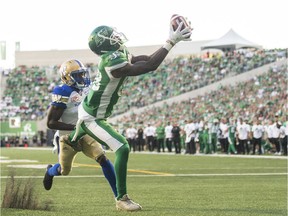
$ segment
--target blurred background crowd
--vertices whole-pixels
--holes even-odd
[[[156,128],[160,126],[165,127],[168,123],[178,125],[180,129],[180,144],[182,151],[187,153],[185,125],[189,122],[197,125],[195,133],[198,137],[198,149],[194,153],[205,152],[205,144],[201,143],[201,132],[206,125],[211,130],[211,125],[216,118],[220,123],[223,118],[228,123],[233,120],[239,123],[241,117],[250,128],[247,140],[252,143],[253,137],[252,126],[257,119],[264,128],[263,139],[269,141],[267,129],[272,120],[274,124],[281,122],[281,126],[286,128],[287,114],[287,64],[280,66],[271,66],[259,76],[252,76],[249,80],[232,85],[219,85],[217,89],[198,96],[170,104],[165,103],[166,100],[197,89],[202,88],[229,77],[233,77],[281,60],[287,58],[287,50],[262,50],[247,49],[221,53],[207,53],[200,55],[182,56],[165,60],[156,71],[136,77],[129,77],[119,102],[115,109],[112,117],[125,113],[125,115],[113,123],[127,136],[127,129],[143,130],[152,125],[155,129],[153,140],[157,140]],[[1,81],[4,87],[4,95],[1,99],[0,104],[1,109],[0,116],[1,121],[7,121],[9,117],[20,116],[22,121],[36,121],[43,120],[46,116],[51,99],[50,94],[54,86],[60,84],[58,73],[59,65],[46,67],[32,66],[34,67],[20,66],[10,71],[3,71]],[[38,137],[28,140],[31,145],[42,145],[46,143],[45,135],[38,134]],[[23,143],[19,137],[6,137],[2,139],[2,144],[11,143],[15,145]],[[87,64],[92,78],[97,74],[97,64]],[[144,145],[146,150],[151,150],[147,134],[143,132]],[[269,142],[269,152],[278,153],[275,143]],[[228,153],[227,149],[220,145],[219,140],[217,150],[207,152],[213,153],[221,151]],[[132,111],[149,105],[151,106],[140,113]],[[159,151],[157,141],[153,141],[153,151]],[[162,106],[151,107],[155,102],[164,101]],[[279,138],[283,141],[285,134],[282,127]],[[281,142],[279,141],[280,150],[281,154],[285,154]],[[167,151],[169,147],[164,140],[164,147]],[[172,150],[179,150],[172,144]],[[138,146],[135,150],[144,149]],[[138,132],[133,139],[139,137]]]

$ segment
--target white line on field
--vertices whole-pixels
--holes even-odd
[[[235,155],[233,154],[229,155],[220,153],[212,154],[205,154],[201,153],[192,155],[190,154],[186,154],[182,153],[177,155],[173,152],[172,153],[166,152],[160,152],[162,153],[155,152],[143,151],[141,152],[130,152],[130,154],[139,154],[158,155],[163,155],[161,156],[168,155],[183,156],[190,157],[221,157],[244,158],[248,158],[252,159],[256,158],[267,159],[275,159],[288,160],[288,157],[286,156],[280,155],[282,156],[276,155]],[[52,151],[53,147],[30,147],[26,148],[20,147],[10,147],[10,149],[14,149],[27,151],[32,150],[43,150]],[[111,150],[105,150],[105,152],[109,153],[113,153],[112,152]],[[1,160],[1,156],[0,158]]]
[[[283,175],[287,176],[288,173],[233,173],[219,174],[215,173],[213,174],[176,174],[156,175],[128,175],[128,177],[208,177],[227,176],[285,176]],[[78,175],[76,176],[56,176],[54,177],[61,178],[102,178],[105,176],[101,175]],[[20,179],[37,178],[43,178],[43,176],[14,176],[14,178]],[[10,178],[10,176],[1,176],[1,179],[5,179]]]

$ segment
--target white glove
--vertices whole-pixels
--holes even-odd
[[[192,30],[191,27],[188,26],[182,30],[181,29],[184,24],[185,23],[181,22],[176,30],[174,31],[172,26],[170,23],[170,28],[169,39],[171,42],[175,44],[181,41],[190,41],[190,35],[192,34]]]
[[[54,154],[58,154],[58,148],[57,137],[59,142],[59,133],[58,129],[54,135],[53,142],[54,148],[53,146],[52,153]]]

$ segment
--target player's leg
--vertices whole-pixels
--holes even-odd
[[[133,152],[137,151],[136,150],[136,138],[133,138],[132,140],[132,144]]]
[[[204,147],[203,152],[205,154],[209,154],[210,152],[210,150],[208,140],[208,134],[203,134],[203,143]]]
[[[257,143],[258,149],[257,150],[259,155],[263,154],[262,153],[262,148],[261,143],[262,143],[261,139],[262,140],[261,136],[258,140],[257,138]]]
[[[204,140],[205,146],[205,154],[211,154],[211,136],[208,132],[204,134],[206,135],[204,137],[206,138],[204,139],[205,141]]]
[[[204,141],[204,134],[205,133],[201,132],[199,134],[199,141],[200,149],[200,153],[204,153],[205,146]]]
[[[168,152],[171,152],[172,151],[171,147],[171,143],[170,138],[166,138],[166,146],[168,150]]]
[[[212,134],[212,140],[211,138],[212,143],[211,141],[212,147],[212,151],[213,153],[217,153],[217,135],[213,133]]]
[[[287,142],[288,144],[287,140],[287,136],[286,134],[282,141],[282,145],[283,153],[284,156],[287,156]]]
[[[64,175],[68,175],[70,172],[72,168],[72,164],[76,154],[77,154],[77,151],[76,151],[70,146],[63,142],[63,141],[60,137],[59,146],[59,156],[58,154],[59,159],[59,163],[54,164],[53,167],[50,163],[47,167],[43,182],[44,187],[46,190],[50,190],[52,186],[54,176]]]
[[[121,210],[134,211],[141,210],[142,208],[140,205],[132,201],[127,194],[126,180],[127,176],[127,166],[129,155],[130,150],[129,145],[125,137],[120,134],[105,120],[96,120],[92,122],[85,122],[81,125],[83,130],[94,139],[103,145],[107,145],[114,151],[116,156],[114,166],[116,175],[116,179],[117,193],[118,195],[116,199],[116,208]]]
[[[256,138],[253,137],[252,142],[253,149],[252,150],[252,154],[255,155],[256,148],[256,144],[257,144]]]
[[[130,138],[127,139],[130,149],[131,151],[132,148],[132,139]]]
[[[61,175],[69,175],[69,174],[72,169],[72,165],[75,159],[77,152],[81,151],[80,147],[78,151],[77,151],[70,146],[71,145],[66,144],[62,138],[61,136],[60,141],[60,146],[59,161],[61,168]],[[81,145],[79,144],[78,144],[79,146]]]
[[[161,147],[163,152],[165,152],[164,138],[162,138],[161,141]]]
[[[161,143],[160,139],[157,138],[156,140],[157,152],[160,152],[161,144]]]
[[[238,154],[237,153],[235,146],[235,142],[236,142],[234,138],[230,138],[229,140],[230,140],[229,142],[228,153]]]
[[[82,151],[86,156],[91,158],[99,163],[102,169],[104,175],[110,185],[115,197],[117,197],[116,178],[114,167],[110,160],[105,156],[105,152],[101,145],[95,140],[91,137],[87,135],[86,135],[81,139],[79,141],[82,146]]]
[[[276,149],[276,153],[277,155],[280,154],[280,142],[279,138],[274,138],[275,145]]]
[[[137,137],[136,142],[137,149],[140,153],[141,149],[141,143],[140,138],[138,138]]]
[[[115,152],[116,156],[114,166],[116,174],[117,183],[118,197],[116,198],[122,197],[127,192],[126,189],[126,183],[127,165],[129,153],[130,150],[128,142],[125,137],[124,137],[115,130],[114,130],[110,124],[103,120],[97,120],[95,121],[83,124],[82,125],[83,128],[87,133],[89,135],[98,142],[103,145],[107,145],[108,146]],[[128,153],[122,150],[120,155],[118,151],[122,146],[126,147],[122,149],[129,149]]]

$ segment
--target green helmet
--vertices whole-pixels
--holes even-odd
[[[117,30],[111,27],[102,25],[98,27],[93,30],[89,37],[89,47],[95,54],[100,55],[105,54],[106,52],[119,50],[119,49],[124,47],[124,43],[128,40],[127,39],[123,33],[120,33],[116,31]]]

